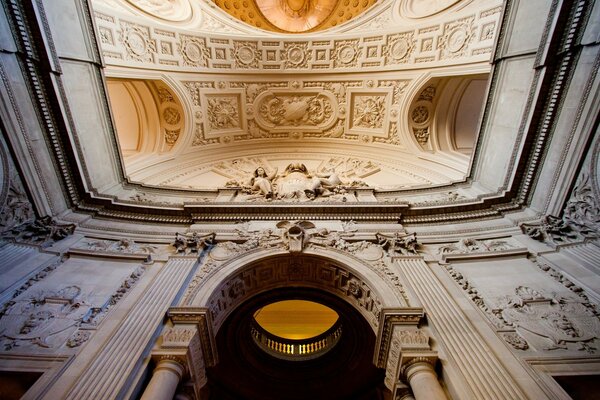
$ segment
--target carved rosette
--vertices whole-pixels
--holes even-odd
[[[153,63],[157,49],[156,40],[150,38],[150,29],[147,27],[132,23],[121,21],[119,35],[119,39],[126,49],[126,58],[135,61],[145,63]]]
[[[387,37],[386,45],[382,48],[385,55],[387,65],[396,64],[408,63],[415,47],[414,32],[408,32],[394,35],[391,35]]]
[[[468,48],[474,36],[474,29],[473,27],[474,17],[468,17],[449,23],[444,26],[444,31],[443,36],[439,38],[438,46],[441,50],[440,58],[443,59],[462,57],[468,55]]]
[[[371,136],[386,137],[389,135],[388,129],[390,125],[389,114],[391,107],[393,88],[391,87],[378,88],[359,90],[350,90],[350,112],[346,121],[348,132],[364,136],[363,140],[370,140]]]
[[[284,69],[305,69],[309,67],[309,62],[312,58],[312,51],[308,47],[308,42],[285,42],[283,50],[281,50],[280,57],[284,64]]]
[[[234,41],[233,49],[231,49],[231,54],[233,59],[235,63],[235,68],[246,69],[254,69],[259,67],[259,63],[262,59],[262,53],[258,50],[258,46],[256,42],[244,42]]]
[[[201,97],[203,120],[203,124],[207,138],[218,136],[220,137],[224,134],[245,133],[246,125],[246,117],[245,108],[242,103],[242,91],[235,89],[223,89],[221,90],[207,89],[202,91]]]
[[[207,67],[210,56],[210,51],[206,45],[205,39],[199,39],[201,38],[185,35],[180,35],[180,41],[177,46],[179,52],[183,58],[183,65],[187,66],[202,67]]]
[[[257,96],[253,106],[255,113],[255,122],[263,129],[276,132],[302,131],[315,132],[322,132],[332,126],[336,120],[338,105],[337,101],[331,93],[323,91],[297,90],[293,92],[289,91],[274,91],[268,90]]]
[[[359,45],[359,39],[349,40],[335,41],[334,49],[332,51],[331,58],[333,61],[334,67],[356,67],[358,64],[358,62],[362,55],[362,49]]]

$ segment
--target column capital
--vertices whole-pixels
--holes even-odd
[[[411,377],[418,372],[429,371],[435,375],[435,365],[438,358],[436,352],[426,352],[418,354],[403,354],[400,363],[401,364],[400,371],[400,375],[405,382],[410,382]]]
[[[166,354],[158,356],[152,358],[157,362],[154,371],[158,371],[164,369],[168,370],[175,373],[179,378],[180,381],[187,372],[186,362],[185,358],[177,355],[172,355]]]

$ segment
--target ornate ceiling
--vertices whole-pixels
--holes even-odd
[[[220,8],[239,20],[258,28],[276,32],[295,33],[310,32],[324,30],[346,22],[356,17],[375,4],[377,0],[213,0]]]
[[[124,202],[145,202],[165,206],[191,202],[221,201],[246,202],[278,201],[347,202],[381,201],[394,203],[429,204],[479,196],[479,189],[449,190],[425,196],[408,190],[439,187],[465,180],[486,94],[490,58],[501,9],[501,1],[443,0],[420,2],[410,0],[317,2],[307,1],[215,1],[94,0],[94,10],[120,148],[128,181],[151,190],[109,186],[103,193]],[[230,17],[223,9],[248,13],[265,18],[278,10],[299,18],[318,14],[322,19],[310,28],[325,29],[335,15],[346,9],[360,15],[321,33],[299,33],[293,36],[262,30]],[[306,168],[303,176],[291,174],[305,183],[296,187],[285,172],[294,163]],[[260,166],[270,178],[259,191],[254,174]],[[227,187],[234,195],[225,195]]]

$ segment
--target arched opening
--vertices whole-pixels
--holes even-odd
[[[232,312],[224,322],[216,336],[216,342],[219,359],[218,365],[207,369],[210,398],[223,400],[236,399],[328,399],[382,399],[386,390],[384,386],[385,370],[374,367],[373,358],[375,342],[375,335],[368,322],[352,305],[334,295],[315,288],[289,287],[274,289],[257,295],[246,301]],[[267,352],[254,341],[251,332],[255,314],[264,307],[278,301],[303,300],[325,305],[338,314],[340,323],[344,328],[337,344],[330,350],[317,357],[300,360],[283,359]]]

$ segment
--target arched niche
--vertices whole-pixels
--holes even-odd
[[[212,321],[213,332],[217,333],[223,323],[234,310],[252,297],[277,289],[286,288],[302,288],[315,289],[334,295],[354,307],[365,319],[377,335],[383,309],[409,309],[420,305],[410,303],[399,282],[384,278],[385,273],[380,273],[368,262],[343,251],[332,249],[316,247],[306,249],[302,254],[294,255],[282,250],[259,250],[246,253],[230,260],[208,272],[197,287],[188,290],[182,305],[205,308],[209,310]],[[210,253],[205,261],[205,266],[215,262]]]
[[[412,134],[412,138],[423,150],[444,153],[466,160],[471,154],[476,142],[488,84],[488,74],[472,74],[455,76],[433,77],[425,82],[415,93],[408,109],[408,129]]]
[[[107,85],[113,117],[116,128],[119,144],[127,166],[131,166],[137,161],[151,155],[172,152],[183,140],[182,136],[185,130],[185,117],[182,104],[175,91],[162,81],[124,78],[107,78]]]

